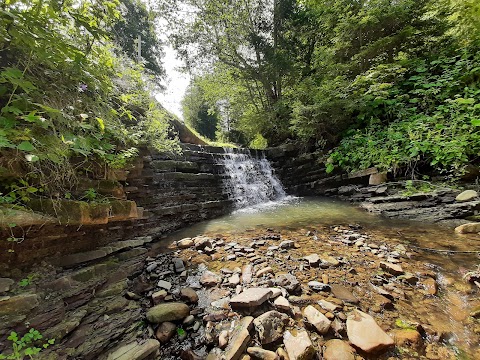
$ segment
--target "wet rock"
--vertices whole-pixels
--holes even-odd
[[[277,359],[277,355],[275,352],[269,351],[259,347],[251,347],[247,348],[247,353],[253,357],[254,359],[265,360],[275,360]]]
[[[183,249],[191,247],[194,245],[194,241],[190,238],[185,238],[178,241],[177,242],[177,247],[181,249]]]
[[[463,224],[455,228],[455,232],[461,234],[475,233],[479,233],[480,231],[480,223],[466,223],[468,224]]]
[[[421,335],[418,331],[411,329],[394,329],[390,334],[394,341],[396,346],[411,346],[418,347],[421,345],[422,339]]]
[[[278,310],[285,311],[289,311],[290,309],[290,304],[288,300],[282,296],[280,296],[274,301],[274,305]]]
[[[173,258],[172,261],[174,265],[175,272],[178,273],[182,273],[184,270],[185,272],[185,266],[183,260],[179,258]]]
[[[151,272],[155,270],[158,266],[158,263],[154,262],[150,264],[146,267],[146,271],[148,272]]]
[[[346,323],[347,329],[347,335],[350,342],[357,347],[368,353],[378,352],[394,345],[393,339],[385,333],[371,316],[356,309],[348,318]]]
[[[312,290],[317,291],[330,291],[331,288],[330,285],[316,281],[310,281],[309,283],[308,281],[308,285]]]
[[[310,254],[312,255],[305,256],[304,259],[308,261],[310,266],[313,267],[318,267],[321,261],[320,256],[319,258],[318,254]]]
[[[319,311],[310,305],[303,310],[303,314],[309,324],[313,326],[319,333],[323,335],[327,333],[331,325],[331,321],[324,315]]]
[[[436,295],[438,291],[438,287],[436,282],[434,279],[430,278],[426,278],[425,280],[421,281],[420,285],[421,284],[424,287],[428,294],[432,295]]]
[[[197,303],[199,299],[198,295],[194,289],[188,287],[186,288],[182,288],[180,291],[180,298],[185,301],[189,303]]]
[[[246,285],[247,284],[251,283],[253,275],[253,269],[252,265],[248,264],[250,265],[244,265],[242,268],[242,283]]]
[[[238,360],[242,355],[245,351],[251,339],[250,332],[253,326],[253,317],[247,316],[243,318],[235,325],[234,330],[230,337],[230,339],[224,353],[224,360]]]
[[[135,342],[119,347],[108,355],[107,360],[141,360],[146,358],[153,353],[159,349],[160,344],[157,340],[149,339],[145,341],[140,343]]]
[[[277,340],[282,337],[284,328],[289,318],[287,315],[274,310],[272,310],[261,315],[254,320],[254,325],[259,337],[260,342],[263,344],[268,344],[273,342]]]
[[[226,309],[230,308],[229,307],[230,298],[228,297],[220,299],[219,299],[215,301],[211,302],[211,306],[217,308]]]
[[[203,250],[207,247],[211,248],[213,247],[212,244],[211,239],[207,237],[197,237],[193,239],[194,241],[195,248],[198,250]]]
[[[171,287],[172,289],[172,285],[171,283],[164,280],[160,280],[159,282],[158,280],[157,286],[161,288],[167,290],[165,291],[170,291]]]
[[[231,298],[230,303],[232,309],[249,309],[253,308],[262,304],[271,297],[272,291],[267,288],[250,288],[245,290],[241,293]]]
[[[331,285],[331,291],[335,297],[345,302],[355,304],[359,303],[359,301],[351,291],[345,287],[341,285],[333,284],[335,285]]]
[[[478,193],[476,191],[472,190],[466,190],[464,191],[458,195],[457,196],[455,199],[457,202],[467,202],[472,200],[478,197]]]
[[[200,283],[205,286],[216,286],[219,282],[220,284],[221,279],[218,275],[208,270],[206,270],[202,275],[200,279]]]
[[[393,275],[398,276],[402,275],[405,273],[400,265],[386,262],[380,262],[380,268],[386,272]]]
[[[300,284],[295,276],[290,274],[283,274],[278,276],[275,279],[275,285],[281,287],[282,287],[287,290],[290,294],[296,294],[302,291],[301,290]]]
[[[168,322],[164,322],[159,325],[159,326],[155,333],[156,338],[163,344],[167,343],[175,334],[176,332],[176,326],[174,323]]]
[[[289,330],[284,333],[283,340],[286,350],[290,360],[311,360],[315,355],[315,350],[306,330],[299,330],[296,336],[292,335]]]
[[[337,339],[333,339],[326,342],[324,346],[323,357],[324,360],[355,360],[355,351],[347,342]]]
[[[190,310],[187,304],[181,303],[163,303],[165,304],[160,304],[153,307],[148,310],[146,316],[148,321],[152,323],[160,323],[168,321],[182,320],[190,314]]]

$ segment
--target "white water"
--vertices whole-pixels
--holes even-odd
[[[250,151],[246,150],[236,151],[235,149],[225,148],[225,153],[220,163],[225,168],[225,175],[223,181],[224,188],[230,199],[235,200],[235,207],[239,209],[280,200],[287,196],[282,186],[280,181],[275,174],[270,164],[263,154],[258,158],[251,155]]]

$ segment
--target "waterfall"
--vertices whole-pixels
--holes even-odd
[[[234,200],[236,208],[242,208],[284,198],[286,194],[279,180],[274,173],[269,161],[265,158],[264,154],[260,152],[259,156],[253,157],[250,151],[245,149],[239,150],[229,148],[225,148],[225,153],[219,161],[225,170],[223,181],[224,187],[230,199]]]

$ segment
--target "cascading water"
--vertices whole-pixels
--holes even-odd
[[[268,161],[262,153],[259,157],[253,157],[249,150],[238,150],[229,148],[225,148],[225,153],[220,163],[225,168],[224,185],[225,189],[230,199],[234,200],[236,208],[242,208],[284,198],[286,194],[279,180],[274,173]]]

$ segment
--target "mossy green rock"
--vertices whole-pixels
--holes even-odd
[[[154,323],[160,323],[168,321],[172,321],[181,320],[188,316],[190,312],[189,306],[183,303],[173,302],[175,303],[166,303],[157,305],[148,310],[146,317],[149,322]]]

